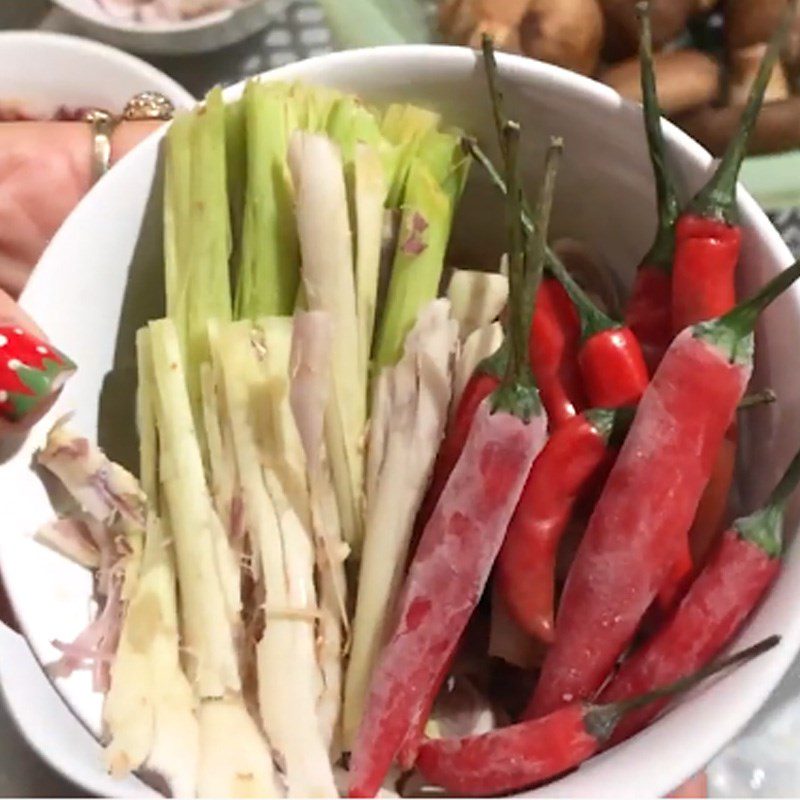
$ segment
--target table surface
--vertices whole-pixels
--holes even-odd
[[[298,59],[329,52],[334,47],[321,10],[313,0],[291,0],[285,12],[281,14],[263,31],[238,44],[214,53],[188,57],[152,57],[150,61],[180,82],[195,95],[200,95],[216,83],[233,83],[245,76],[266,70]],[[79,797],[85,793],[61,777],[42,761],[17,732],[0,697],[0,797]],[[70,22],[59,11],[53,11],[47,0],[0,0],[0,29],[38,28],[71,32]],[[763,710],[748,728],[751,732],[770,712],[797,695],[800,684],[800,661],[795,664]],[[792,249],[800,255],[800,211],[792,209],[773,214],[773,219]]]

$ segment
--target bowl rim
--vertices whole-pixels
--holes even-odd
[[[725,725],[710,726],[699,739],[698,732],[687,731],[685,746],[691,738],[691,751],[676,764],[660,763],[658,771],[647,769],[646,794],[662,796],[704,765],[753,717],[786,672],[800,649],[800,618],[786,621],[781,644],[754,664],[743,668],[741,674],[753,667],[759,670],[758,681],[751,681],[749,690],[726,719]],[[325,66],[362,65],[366,59],[392,66],[398,61],[425,58],[428,69],[473,65],[476,57],[473,50],[438,45],[392,45],[323,55],[284,66],[261,76],[267,81],[307,79],[325,82]],[[507,80],[536,84],[548,80],[577,95],[582,95],[598,105],[612,109],[626,103],[633,110],[635,105],[624,100],[612,89],[587,78],[550,65],[513,55],[498,54],[498,65]],[[155,149],[166,131],[163,127],[126,156],[109,176],[89,192],[54,238],[43,257],[43,261],[55,260],[72,217],[83,218],[93,204],[94,193],[111,190],[115,180],[122,186],[128,170],[135,172],[137,152],[146,148]],[[750,221],[754,235],[766,245],[775,262],[787,264],[793,260],[787,247],[764,213],[744,188],[740,186],[738,201],[744,217]],[[707,170],[712,161],[711,157],[700,145],[668,121],[664,127],[667,144],[680,150],[691,169],[699,172]],[[624,751],[646,765],[652,755],[645,732],[615,749],[615,754]],[[558,782],[518,796],[568,797],[574,775],[570,775]],[[622,795],[617,792],[625,787],[616,784],[617,796],[639,796],[644,780],[640,775],[638,788],[635,780],[629,781]],[[245,81],[226,89],[226,100],[234,99],[240,94]],[[656,723],[659,728],[686,708],[680,707]],[[598,766],[613,754],[607,753],[591,761]],[[610,796],[601,783],[592,794]],[[792,293],[795,304],[800,303],[800,288]],[[721,687],[714,685],[705,689],[710,693]],[[59,690],[62,699],[70,705],[63,693]],[[29,287],[38,283],[34,277]]]
[[[132,73],[137,73],[142,79],[153,83],[152,88],[166,94],[176,107],[192,107],[198,100],[176,80],[150,63],[137,56],[101,42],[70,34],[51,31],[31,30],[0,30],[0,48],[8,45],[37,46],[62,50],[79,58],[91,57],[115,62]]]
[[[102,9],[96,0],[51,0],[66,12],[90,24],[115,32],[136,35],[171,35],[204,31],[227,23],[235,19],[237,15],[251,7],[266,1],[264,0],[240,0],[240,6],[209,12],[190,19],[173,22],[144,23],[115,17]],[[97,13],[90,12],[86,6],[87,1],[97,3]]]

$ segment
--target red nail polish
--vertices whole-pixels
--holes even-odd
[[[52,345],[17,326],[0,326],[0,416],[12,422],[18,421],[34,411],[48,398],[61,388],[76,370],[75,364]]]

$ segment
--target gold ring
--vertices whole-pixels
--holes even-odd
[[[157,120],[166,121],[171,119],[174,115],[174,107],[170,100],[160,93],[151,91],[145,91],[136,95],[129,100],[123,112],[123,119],[131,121],[138,120]]]
[[[118,122],[109,112],[101,109],[88,110],[84,118],[91,125],[92,136],[91,184],[93,185],[108,172],[111,162],[112,145],[111,138]]]

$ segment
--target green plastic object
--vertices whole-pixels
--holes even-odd
[[[325,11],[329,25],[339,47],[344,48],[354,48],[407,43],[430,43],[433,39],[432,30],[424,3],[405,0],[321,0],[320,4]]]
[[[742,172],[741,181],[762,207],[772,212],[800,206],[800,150],[781,154],[752,157],[745,161]]]

